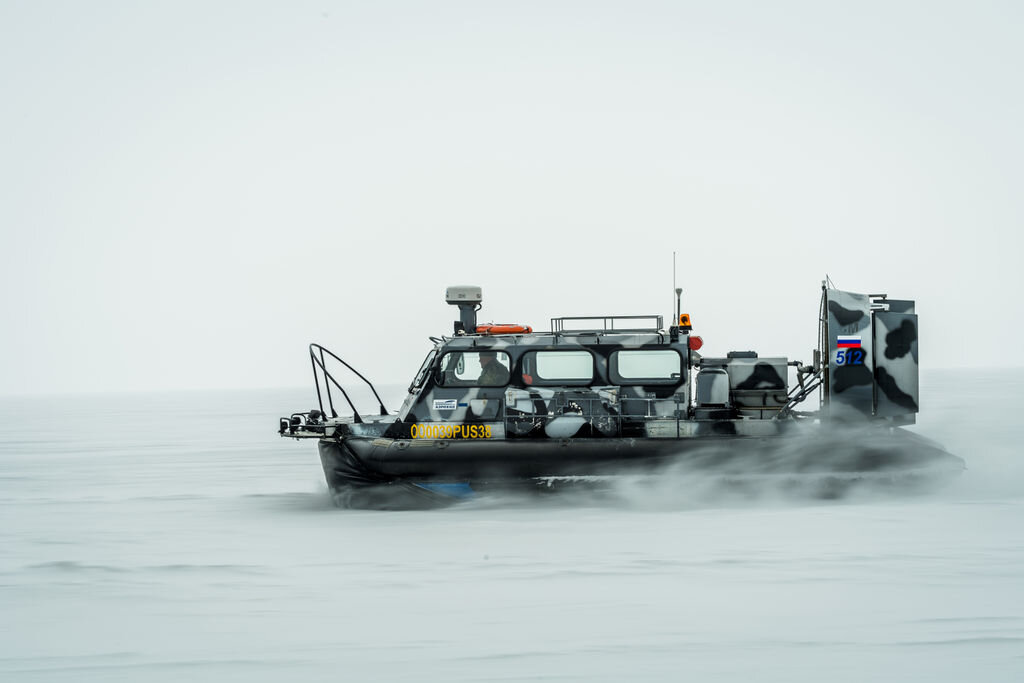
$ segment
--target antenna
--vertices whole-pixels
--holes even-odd
[[[681,298],[682,288],[678,288],[676,285],[676,252],[673,250],[673,288],[676,296],[675,307],[675,324],[679,324],[679,319],[681,312]]]

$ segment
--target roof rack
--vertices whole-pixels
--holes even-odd
[[[576,316],[551,318],[551,332],[557,334],[631,333],[652,332],[659,332],[663,330],[663,317],[659,315],[634,315],[630,316]],[[624,327],[618,327],[617,323],[621,324],[625,321],[647,321],[652,324],[645,326],[640,323],[635,323],[642,326]],[[580,327],[576,325],[591,325]]]

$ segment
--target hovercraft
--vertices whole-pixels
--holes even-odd
[[[321,462],[335,505],[362,508],[420,508],[460,501],[493,491],[546,491],[608,486],[627,477],[676,478],[684,497],[688,479],[710,475],[754,487],[765,481],[812,482],[815,495],[833,497],[864,480],[931,485],[963,470],[964,462],[938,445],[907,430],[919,410],[917,317],[913,301],[841,291],[822,284],[818,345],[811,364],[739,350],[722,357],[702,357],[702,338],[693,334],[690,316],[680,312],[679,289],[674,324],[666,327],[662,316],[555,317],[548,332],[517,324],[477,324],[483,296],[480,287],[449,287],[445,300],[461,310],[452,335],[429,339],[435,344],[415,376],[398,413],[388,412],[372,383],[341,358],[317,343],[309,346],[319,408],[280,419],[280,436],[318,440]],[[368,386],[378,405],[374,414],[360,413],[338,377],[343,367]],[[335,404],[343,398],[353,414],[340,417]],[[816,394],[818,406],[812,411],[796,409]]]

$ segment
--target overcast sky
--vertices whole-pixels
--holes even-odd
[[[1021,339],[1024,62],[1021,3],[507,2],[1,2],[0,7],[0,311],[0,394],[306,385],[308,341],[323,342],[380,382],[407,382],[429,346],[427,335],[449,332],[456,312],[442,302],[446,284],[479,284],[485,289],[482,319],[546,326],[553,315],[671,313],[673,249],[685,305],[710,354],[749,348],[808,361],[815,339],[819,284],[826,271],[841,288],[918,299],[925,367],[1022,364],[1011,342]]]

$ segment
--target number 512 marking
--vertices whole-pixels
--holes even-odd
[[[865,350],[858,348],[851,348],[849,349],[840,349],[837,351],[836,362],[837,365],[863,365],[866,355]]]

